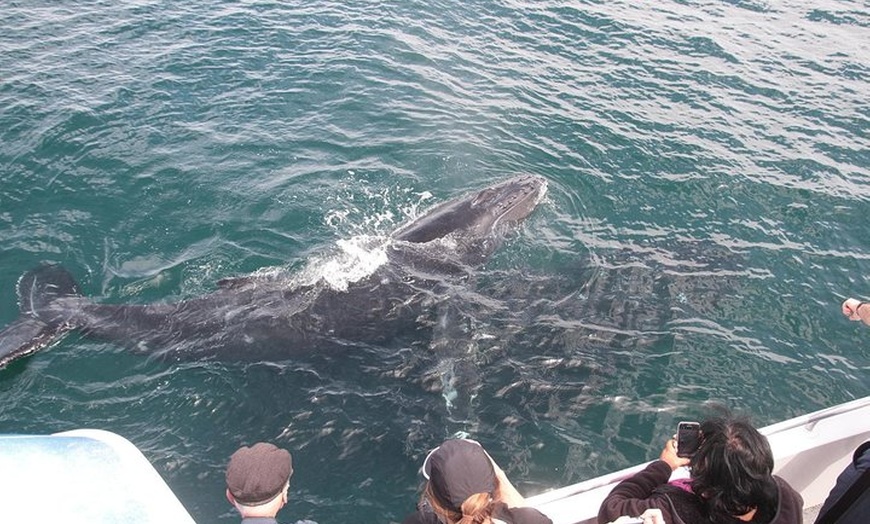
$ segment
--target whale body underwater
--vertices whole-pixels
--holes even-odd
[[[136,351],[173,359],[215,358],[244,360],[291,358],[322,350],[365,344],[383,344],[402,333],[432,326],[433,310],[442,307],[451,286],[460,285],[474,267],[485,261],[500,245],[506,233],[527,218],[543,199],[547,189],[546,178],[525,174],[443,203],[394,231],[383,246],[387,259],[372,272],[340,289],[324,281],[304,282],[290,274],[258,273],[219,281],[216,291],[202,296],[175,302],[144,304],[106,304],[85,297],[70,272],[58,265],[44,264],[24,274],[17,283],[20,316],[0,332],[0,368],[50,345],[74,330],[90,338],[111,342]]]

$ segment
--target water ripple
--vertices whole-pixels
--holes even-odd
[[[704,416],[711,403],[723,402],[765,424],[870,392],[866,333],[838,313],[842,298],[866,293],[870,234],[859,222],[870,210],[868,79],[870,14],[863,2],[697,0],[650,3],[525,1],[193,1],[172,4],[142,0],[131,3],[10,2],[0,13],[0,222],[0,317],[5,325],[18,314],[13,285],[22,273],[45,259],[69,266],[88,294],[112,301],[150,302],[204,294],[220,279],[250,272],[333,267],[351,238],[381,237],[431,204],[519,172],[540,174],[551,184],[546,203],[457,294],[467,305],[476,365],[483,371],[470,428],[526,492],[535,492],[652,458],[679,418]],[[74,336],[0,373],[0,430],[42,433],[85,426],[110,428],[134,440],[155,463],[199,522],[235,519],[223,502],[224,459],[241,443],[270,438],[297,449],[302,482],[294,488],[293,518],[367,521],[358,505],[371,506],[371,521],[399,521],[413,503],[417,463],[458,421],[447,421],[428,340],[409,339],[308,362],[162,362]]]

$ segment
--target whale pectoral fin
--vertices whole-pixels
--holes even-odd
[[[53,315],[45,313],[57,299],[78,296],[82,293],[73,276],[62,266],[55,264],[43,264],[24,274],[18,281],[17,288],[21,313],[15,321],[0,332],[0,367],[4,367],[12,361],[33,353],[52,344],[73,328],[63,320],[53,320]]]
[[[40,311],[54,300],[60,297],[77,296],[81,295],[81,290],[71,274],[62,266],[55,264],[44,264],[26,273],[18,280],[17,290],[22,314],[34,313],[38,316]]]
[[[27,356],[54,343],[63,335],[71,329],[64,325],[49,325],[30,315],[23,315],[0,332],[0,367],[4,367],[14,360]]]

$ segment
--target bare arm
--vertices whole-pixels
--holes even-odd
[[[508,479],[504,471],[491,459],[496,476],[498,485],[496,489],[497,493],[496,499],[502,501],[509,507],[522,507],[526,505],[523,497]]]

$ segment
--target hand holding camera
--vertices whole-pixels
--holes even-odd
[[[665,462],[674,470],[683,466],[687,466],[690,462],[690,458],[697,450],[700,444],[700,424],[696,422],[689,422],[683,421],[678,424],[676,438],[670,439],[666,444],[660,455],[660,459]]]
[[[672,471],[678,468],[689,464],[689,459],[680,457],[677,456],[677,441],[672,438],[667,441],[664,448],[661,453],[660,459],[665,462],[670,466]]]

